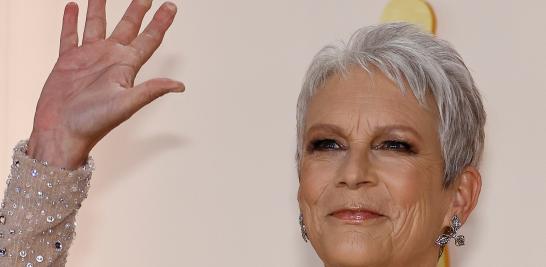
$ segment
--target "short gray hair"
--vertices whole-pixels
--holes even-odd
[[[346,74],[351,66],[358,66],[371,74],[370,66],[374,66],[395,83],[404,93],[408,85],[420,104],[425,105],[427,94],[432,94],[436,102],[440,117],[439,133],[444,164],[444,174],[443,181],[444,187],[448,187],[467,165],[478,167],[484,144],[484,127],[486,116],[480,94],[470,73],[461,57],[449,43],[422,31],[416,26],[406,23],[390,23],[361,28],[353,34],[348,43],[326,46],[315,55],[305,77],[297,106],[297,150],[296,157],[298,169],[303,151],[303,138],[307,107],[316,91],[321,88],[329,77],[334,74]]]

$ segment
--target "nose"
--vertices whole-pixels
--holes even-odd
[[[338,173],[338,177],[336,185],[338,187],[346,187],[350,189],[357,189],[363,186],[376,184],[377,179],[371,170],[372,170],[372,166],[367,153],[363,152],[356,151],[352,151],[345,156],[344,162],[340,165]]]

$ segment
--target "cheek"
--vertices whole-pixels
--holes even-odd
[[[381,169],[379,174],[389,193],[392,201],[392,234],[393,243],[405,247],[405,242],[422,242],[431,243],[431,239],[438,223],[441,223],[443,202],[441,184],[441,166],[430,165],[430,160],[422,164],[418,161],[398,161],[396,165]]]
[[[317,156],[313,158],[306,158],[302,160],[300,176],[300,201],[309,206],[316,206],[325,191],[335,178],[339,163],[335,158],[327,157],[318,158]]]
[[[339,162],[335,157],[310,157],[302,161],[300,176],[300,185],[298,198],[301,212],[303,213],[305,223],[308,229],[308,233],[312,236],[321,235],[323,227],[321,226],[324,221],[323,218],[327,212],[324,206],[324,199],[328,192],[335,183],[334,182],[337,173]]]

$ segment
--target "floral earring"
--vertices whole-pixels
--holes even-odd
[[[450,239],[454,239],[455,241],[455,245],[457,246],[461,246],[465,245],[465,237],[462,235],[457,234],[457,231],[461,228],[462,224],[458,216],[454,214],[451,221],[451,225],[445,233],[440,235],[436,241],[436,244],[441,247],[440,254],[441,255],[443,251],[443,248],[449,243]]]

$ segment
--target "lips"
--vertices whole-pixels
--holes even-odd
[[[351,223],[360,223],[369,220],[381,217],[383,217],[383,215],[377,213],[369,210],[361,209],[344,209],[333,212],[329,215],[332,216],[343,221],[345,221]]]

